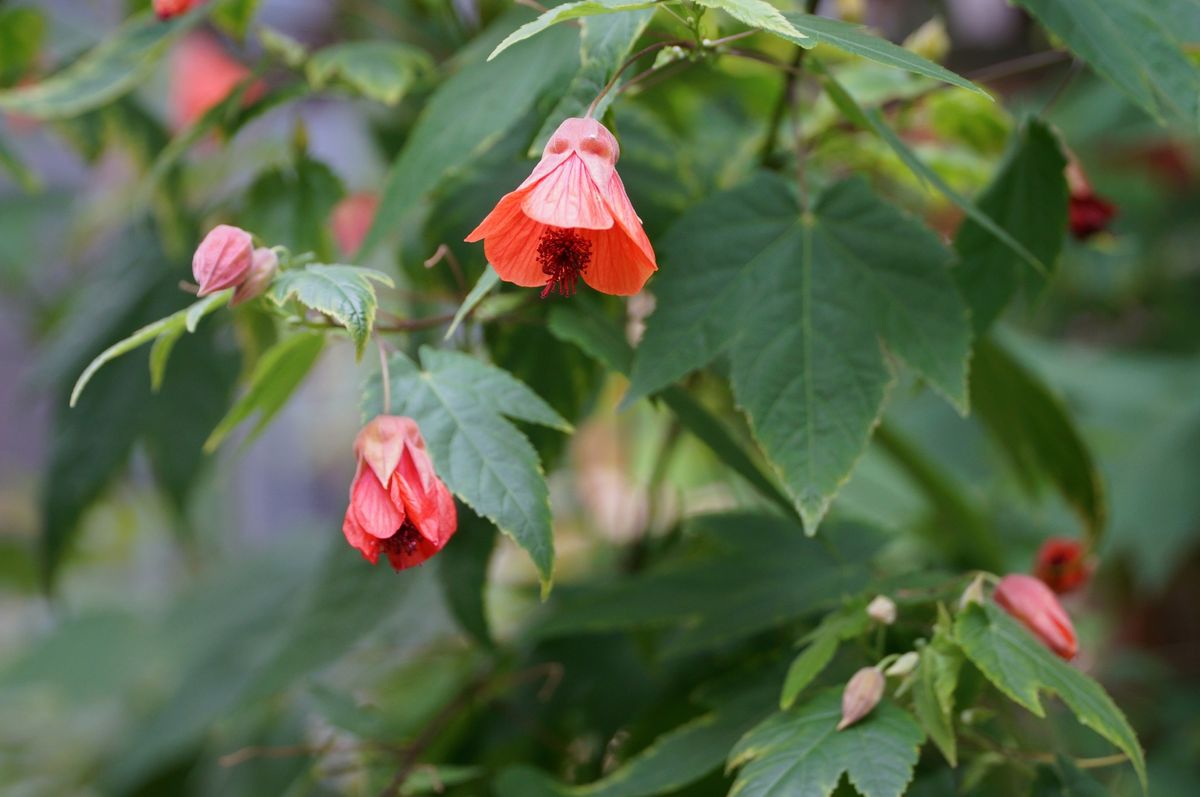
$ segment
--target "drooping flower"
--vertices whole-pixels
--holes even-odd
[[[205,296],[232,287],[241,285],[246,279],[254,263],[254,249],[252,237],[248,232],[233,226],[221,224],[211,230],[198,247],[193,258],[193,274],[199,286],[198,296]]]
[[[655,254],[615,168],[620,149],[614,136],[601,123],[589,118],[566,118],[550,138],[539,162],[527,179],[514,191],[504,196],[465,241],[484,241],[486,257],[502,279],[524,287],[543,287],[543,298],[555,291],[566,297],[574,294],[578,278],[599,292],[618,295],[635,295],[657,268]]]
[[[175,129],[181,129],[194,122],[210,109],[225,99],[237,86],[252,74],[246,66],[230,57],[214,39],[204,33],[193,33],[181,42],[173,57],[170,84],[171,116]],[[257,82],[246,91],[243,101],[248,104],[257,99],[266,90],[262,82]]]
[[[1116,205],[1096,194],[1078,162],[1073,159],[1068,163],[1066,171],[1069,190],[1068,223],[1072,236],[1077,240],[1083,241],[1106,229],[1117,214]]]
[[[442,549],[457,529],[457,511],[451,494],[435,472],[416,422],[406,417],[380,415],[367,424],[357,436],[354,447],[358,460],[342,530],[348,542],[374,565],[381,553],[385,554],[394,569],[399,570],[422,563]]]
[[[184,14],[200,4],[204,0],[153,0],[153,8],[159,19],[166,20],[172,17]]]
[[[1091,567],[1084,547],[1079,541],[1066,538],[1051,538],[1046,540],[1038,551],[1034,568],[1034,575],[1058,594],[1070,592],[1083,585],[1091,576]]]
[[[372,192],[359,192],[345,197],[335,206],[331,214],[331,226],[335,241],[343,254],[350,255],[356,252],[360,248],[372,225],[379,205],[379,196]]]
[[[881,700],[886,684],[886,680],[882,672],[876,667],[864,667],[856,672],[845,686],[842,697],[842,716],[836,728],[840,731],[856,723],[869,714]]]
[[[232,307],[252,299],[262,294],[273,278],[278,268],[278,256],[271,248],[261,247],[253,250],[251,266],[244,278],[237,287],[230,303]]]
[[[1043,582],[1034,577],[1022,574],[1009,574],[1002,578],[995,589],[994,596],[995,602],[1019,621],[1056,654],[1067,661],[1073,659],[1077,652],[1077,641],[1072,622],[1055,595]]]

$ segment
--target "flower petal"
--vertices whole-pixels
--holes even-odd
[[[381,485],[386,485],[399,464],[404,449],[408,440],[419,433],[415,422],[408,418],[400,416],[378,415],[362,428],[354,441],[354,452],[371,468]]]
[[[527,216],[536,221],[552,226],[568,229],[607,229],[613,226],[614,218],[606,206],[604,198],[591,176],[582,159],[573,154],[530,189],[523,200],[522,209]]]
[[[442,544],[436,543],[422,537],[418,541],[416,549],[412,554],[408,554],[401,550],[397,551],[389,549],[386,555],[393,569],[397,571],[422,564],[441,550]]]
[[[548,226],[531,219],[519,211],[508,219],[505,227],[488,232],[484,242],[485,256],[502,280],[524,287],[543,286],[548,280],[537,260],[536,252],[541,238]]]
[[[386,539],[394,535],[404,522],[405,516],[403,505],[395,502],[369,468],[361,468],[351,489],[349,512],[354,512],[354,518],[365,533],[380,539]]]
[[[372,564],[377,563],[382,546],[379,539],[366,533],[357,521],[353,507],[347,508],[343,523],[343,534],[350,545],[356,549]]]
[[[591,243],[591,260],[582,274],[584,281],[595,290],[613,295],[631,295],[639,292],[655,269],[653,262],[648,262],[643,252],[621,227],[615,227],[609,230],[579,230],[579,234]]]
[[[403,505],[408,519],[423,537],[434,542],[440,539],[437,487],[440,483],[433,471],[432,464],[424,451],[407,446],[390,485],[392,500]]]
[[[643,229],[642,224],[624,188],[622,180],[614,170],[607,184],[603,185],[603,194],[608,208],[615,218],[617,225],[623,229],[635,245],[640,249],[652,271],[657,270],[656,257],[652,246]]]

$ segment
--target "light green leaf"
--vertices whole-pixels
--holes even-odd
[[[232,290],[225,290],[199,300],[191,306],[141,328],[129,336],[106,349],[91,362],[79,376],[71,393],[69,405],[74,406],[88,383],[98,370],[110,361],[163,335],[178,337],[181,330],[193,331],[201,318],[227,303],[232,294]],[[165,344],[165,350],[158,353],[161,362],[152,363],[152,370],[165,368],[167,356],[172,344]]]
[[[920,648],[920,661],[913,685],[913,705],[917,716],[928,735],[939,748],[952,767],[957,765],[957,739],[953,723],[954,711],[954,697],[962,662],[962,655],[953,639],[952,631],[939,625],[930,643]]]
[[[553,575],[554,545],[550,515],[549,494],[535,449],[507,418],[514,418],[569,432],[571,426],[530,389],[503,370],[460,353],[422,347],[420,366],[399,352],[390,359],[391,413],[412,417],[420,427],[437,472],[452,492],[524,548],[538,568],[544,591],[548,591]],[[385,411],[378,380],[371,380],[364,403],[367,418]]]
[[[513,45],[530,38],[558,23],[575,19],[600,15],[614,15],[626,16],[622,12],[651,9],[657,4],[654,0],[580,0],[576,2],[568,2],[545,11],[536,19],[521,26],[498,44],[488,57],[488,62]]]
[[[0,8],[0,86],[8,86],[26,76],[35,65],[38,56],[42,49],[46,26],[45,17],[33,8],[17,7],[15,8]]]
[[[969,80],[915,53],[870,32],[865,27],[830,18],[794,12],[783,15],[794,28],[805,34],[806,38],[795,43],[808,47],[818,44],[825,44],[882,64],[925,76],[987,96],[987,92]]]
[[[805,33],[799,30],[774,6],[764,0],[695,0],[699,5],[723,11],[746,25],[779,35],[805,47],[810,47],[814,44]]]
[[[372,280],[390,287],[394,284],[390,277],[378,271],[349,265],[310,264],[301,269],[291,269],[280,272],[273,281],[267,295],[278,305],[282,306],[293,299],[308,308],[326,314],[345,328],[355,343],[357,355],[360,357],[373,328],[378,301]]]
[[[234,428],[257,412],[257,422],[247,441],[251,440],[266,427],[274,416],[285,404],[316,362],[324,346],[325,337],[322,333],[304,332],[287,337],[275,344],[259,358],[249,379],[248,388],[209,435],[202,448],[208,453],[215,451]]]
[[[791,664],[786,676],[780,699],[780,708],[787,709],[791,707],[804,689],[816,679],[833,658],[839,646],[839,640],[836,635],[823,635],[808,645],[805,649]]]
[[[151,380],[151,388],[153,392],[158,392],[161,387],[170,355],[175,345],[182,336],[186,330],[183,326],[174,326],[169,330],[164,332],[154,339],[151,349],[149,361]]]
[[[498,274],[489,263],[479,278],[455,313],[450,325],[445,334],[443,339],[448,340],[461,324],[468,314],[472,312],[485,297],[489,293],[501,282]]]
[[[279,60],[284,64],[295,69],[302,67],[309,57],[308,51],[302,43],[288,35],[273,28],[263,26],[258,29],[259,39],[265,51]]]
[[[645,30],[655,11],[646,10],[583,19],[580,40],[580,69],[534,139],[528,152],[529,157],[539,157],[546,143],[564,119],[582,116],[626,59],[635,43]],[[617,94],[611,90],[599,102],[593,111],[593,118],[601,119]]]
[[[259,0],[219,0],[214,5],[212,16],[213,22],[238,39],[244,38],[247,30],[254,17],[259,5]]]
[[[1065,3],[1058,0],[1014,0],[1049,30],[1061,39],[1099,74],[1111,82],[1159,121],[1177,124],[1194,133],[1200,123],[1200,68],[1180,49],[1171,31],[1176,19],[1156,4],[1138,0],[1074,0]]]
[[[1029,117],[1013,135],[1008,152],[996,175],[977,200],[978,208],[1023,245],[1048,269],[1052,269],[1057,261],[1067,229],[1067,188],[1064,173],[1066,162],[1056,135],[1042,122]],[[1043,285],[1046,275],[1028,267],[1012,249],[986,230],[975,220],[967,218],[958,229],[954,242],[961,264],[955,271],[956,280],[972,311],[972,319],[977,335],[987,330],[1023,284],[1032,293]]]
[[[362,261],[418,202],[448,177],[460,171],[492,147],[535,106],[540,98],[578,68],[578,47],[575,32],[565,28],[555,28],[534,39],[529,45],[512,51],[490,63],[470,62],[440,86],[425,106],[387,178],[374,224],[355,259]],[[524,10],[503,17],[493,28],[502,29]]]
[[[95,48],[58,73],[34,85],[0,91],[0,110],[17,113],[39,119],[59,119],[79,115],[109,103],[132,89],[153,71],[156,64],[174,41],[203,18],[204,11],[199,10],[163,23],[148,12],[131,19]]]
[[[323,48],[311,56],[306,67],[309,82],[317,89],[323,89],[338,79],[364,96],[388,105],[396,105],[407,93],[421,74],[432,68],[432,61],[424,50],[400,43],[380,40],[374,41],[346,42]]]
[[[972,363],[971,392],[976,413],[1008,459],[1014,473],[1032,491],[1042,479],[1051,482],[1079,516],[1092,542],[1098,541],[1107,520],[1107,503],[1102,475],[1064,403],[1032,372],[1027,369],[998,342],[985,338],[977,343]]]
[[[910,715],[885,699],[867,717],[842,731],[835,730],[841,714],[839,689],[824,692],[802,707],[773,715],[744,736],[730,753],[728,767],[741,767],[729,797],[829,797],[844,773],[856,790],[865,797],[899,797],[911,781],[924,735],[920,727]]]
[[[1097,682],[1057,657],[1018,622],[992,603],[968,605],[958,616],[955,628],[956,639],[965,654],[1001,692],[1039,717],[1046,716],[1038,694],[1044,690],[1057,694],[1075,714],[1079,721],[1111,742],[1129,757],[1145,791],[1146,785],[1145,761],[1134,730],[1121,711]]]
[[[931,231],[875,197],[862,180],[836,184],[820,196],[811,212],[803,213],[787,180],[764,174],[741,188],[716,195],[684,215],[661,242],[663,270],[656,284],[657,305],[635,359],[628,400],[651,393],[728,350],[735,394],[811,535],[862,453],[882,411],[893,375],[880,344],[905,361],[960,408],[965,408],[970,331],[966,311],[946,267],[950,256]]]

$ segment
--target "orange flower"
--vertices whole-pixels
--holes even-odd
[[[1021,623],[1057,655],[1066,660],[1072,660],[1077,652],[1077,641],[1072,622],[1052,590],[1038,579],[1024,574],[1008,574],[999,581],[993,596],[996,603]]]
[[[251,74],[246,66],[230,57],[214,39],[204,34],[197,33],[189,36],[181,42],[173,58],[170,86],[171,95],[172,121],[176,129],[181,129],[194,122],[210,109],[225,99],[237,85]],[[249,104],[259,98],[266,89],[261,82],[256,82],[243,96],[244,103]]]
[[[602,124],[590,118],[567,118],[554,133],[530,176],[514,191],[504,196],[493,210],[466,239],[469,243],[484,239],[485,255],[502,279],[524,287],[544,286],[542,298],[556,290],[565,297],[573,294],[579,277],[595,290],[616,295],[635,295],[657,268],[654,251],[629,200],[615,166],[620,151],[616,139]]]
[[[408,417],[380,415],[367,424],[357,436],[354,447],[358,463],[343,524],[343,532],[348,542],[373,564],[385,553],[394,569],[399,570],[422,563],[442,549],[457,529],[457,512],[451,493],[437,476],[416,423]]]

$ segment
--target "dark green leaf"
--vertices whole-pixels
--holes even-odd
[[[872,195],[866,184],[858,180],[837,184],[820,196],[811,212],[803,213],[787,181],[765,174],[742,188],[720,194],[685,214],[661,244],[663,269],[654,288],[659,299],[634,363],[629,399],[651,393],[728,350],[734,390],[768,456],[775,464],[811,535],[861,454],[880,415],[893,375],[880,344],[909,364],[960,408],[966,406],[966,372],[970,338],[969,320],[946,267],[950,255],[931,232]]]
[[[293,166],[274,169],[260,176],[245,193],[238,219],[239,225],[273,245],[284,245],[296,253],[313,252],[321,259],[331,259],[333,249],[329,224],[331,212],[344,193],[340,181],[326,165],[307,157],[300,157]]]
[[[219,0],[214,6],[212,13],[213,22],[225,30],[232,36],[239,39],[244,38],[258,8],[260,0]]]
[[[267,294],[280,307],[293,299],[308,308],[329,316],[345,328],[355,344],[357,353],[360,357],[373,328],[377,306],[377,298],[372,280],[391,287],[393,283],[390,277],[374,270],[346,265],[311,264],[301,268],[282,271],[275,277]]]
[[[32,8],[18,7],[0,10],[0,86],[10,86],[29,74],[36,64],[37,58],[41,52],[46,26],[45,20],[41,13]]]
[[[1014,134],[1007,154],[996,175],[976,202],[980,210],[1007,231],[1049,269],[1054,268],[1067,230],[1067,188],[1064,173],[1066,161],[1056,136],[1045,124],[1029,117]],[[1047,275],[1033,270],[1006,245],[969,217],[960,226],[954,241],[961,262],[954,275],[972,311],[972,319],[977,336],[987,330],[1023,284],[1032,291],[1041,287]]]
[[[378,40],[374,41],[346,42],[325,47],[311,56],[307,63],[307,77],[315,89],[322,89],[337,80],[364,96],[388,105],[397,105],[421,74],[432,67],[432,61],[425,51],[402,43]]]
[[[967,656],[1000,691],[1039,717],[1046,715],[1038,694],[1044,690],[1057,694],[1075,714],[1079,721],[1111,742],[1129,757],[1145,789],[1146,778],[1145,761],[1135,733],[1125,716],[1097,682],[1057,657],[1027,630],[996,605],[969,604],[958,616],[955,629],[957,642]]]
[[[844,773],[858,792],[866,797],[900,797],[911,781],[924,735],[920,727],[909,714],[885,699],[864,719],[841,731],[835,730],[841,715],[841,691],[836,689],[824,692],[802,707],[774,715],[745,735],[729,754],[729,768],[741,767],[730,797],[829,797]]]
[[[443,340],[448,340],[454,333],[463,321],[500,282],[499,276],[493,267],[489,264],[479,278],[456,311],[452,321],[444,336]]]
[[[798,655],[789,668],[780,697],[780,708],[789,709],[806,687],[819,676],[835,655],[839,646],[839,638],[835,635],[823,635],[811,642],[802,653]]]
[[[461,628],[481,644],[491,646],[491,639],[485,604],[488,568],[496,540],[495,527],[461,504],[458,508],[458,529],[451,543],[442,551],[437,560],[437,572],[443,593],[451,611]]]
[[[957,738],[954,726],[954,697],[962,661],[962,655],[953,639],[953,633],[950,627],[939,624],[930,643],[920,648],[920,661],[913,685],[913,702],[916,715],[929,736],[942,752],[951,766],[957,766]]]

